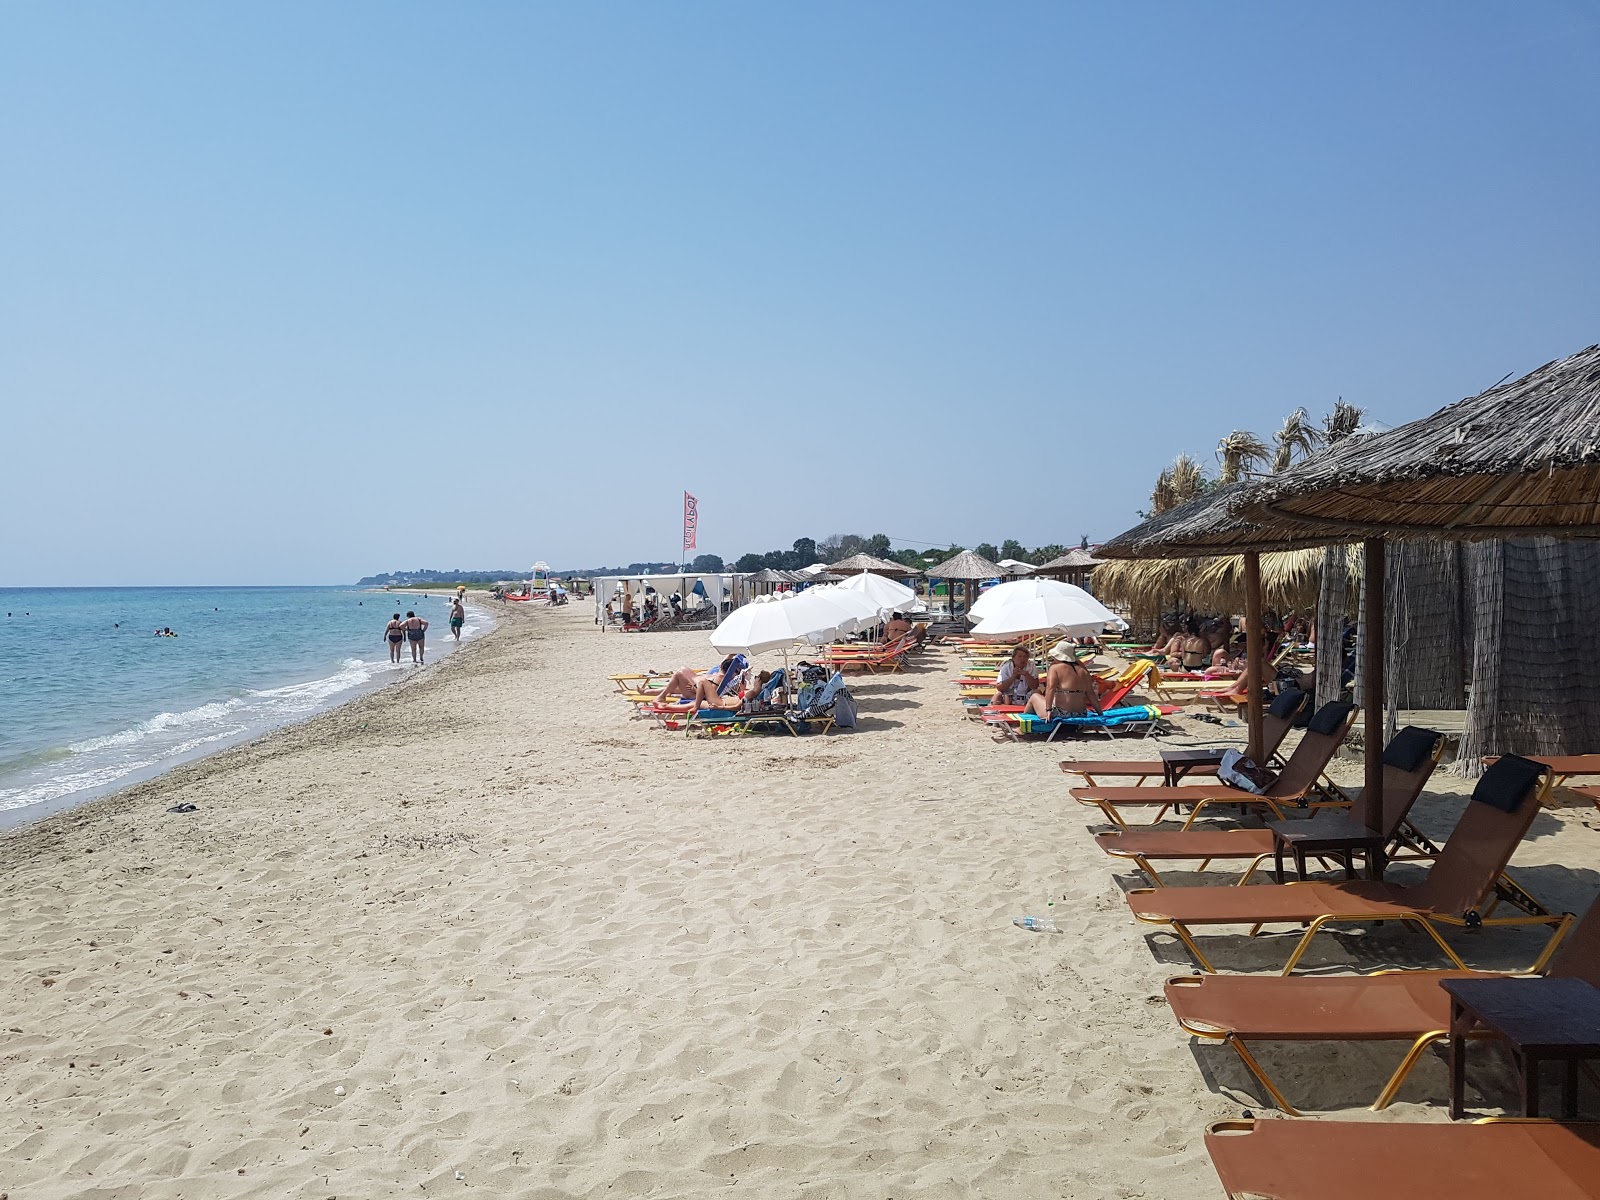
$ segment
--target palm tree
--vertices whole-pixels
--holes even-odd
[[[1360,407],[1347,403],[1340,397],[1336,402],[1333,411],[1324,417],[1323,438],[1326,444],[1331,445],[1351,435],[1360,425],[1365,413]]]
[[[1248,431],[1235,430],[1218,443],[1216,453],[1221,466],[1218,482],[1225,485],[1237,482],[1253,466],[1265,463],[1270,457],[1269,447],[1256,435]]]
[[[1312,423],[1305,407],[1299,407],[1286,417],[1282,426],[1274,435],[1275,448],[1271,468],[1274,473],[1287,471],[1297,459],[1308,457],[1320,447],[1323,441],[1323,431]]]

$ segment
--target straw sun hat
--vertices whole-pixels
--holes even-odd
[[[1076,661],[1077,657],[1077,648],[1074,643],[1067,639],[1063,639],[1055,644],[1047,653],[1050,660],[1061,662]]]

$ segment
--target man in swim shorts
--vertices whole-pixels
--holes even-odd
[[[397,664],[401,661],[400,656],[401,646],[405,639],[405,628],[399,612],[395,612],[386,627],[386,639],[388,643],[391,662]]]
[[[449,619],[449,626],[454,639],[459,643],[464,622],[464,606],[459,594],[452,602]]]
[[[410,646],[413,662],[419,665],[424,664],[425,648],[425,633],[429,623],[424,619],[419,617],[412,611],[408,610],[403,625]]]

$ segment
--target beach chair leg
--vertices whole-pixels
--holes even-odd
[[[1388,1107],[1412,1069],[1425,1051],[1436,1042],[1444,1040],[1450,1036],[1450,1030],[1434,1030],[1424,1034],[1415,1041],[1374,1102],[1370,1107],[1371,1111],[1380,1111]]]
[[[1432,922],[1420,917],[1406,917],[1401,919],[1410,924],[1419,925],[1424,929],[1450,960],[1457,969],[1465,971],[1469,969],[1463,961],[1443,938]]]
[[[1257,856],[1250,864],[1237,882],[1235,886],[1243,886],[1249,883],[1254,874],[1265,862],[1274,856],[1270,853],[1264,853]]]
[[[1314,920],[1307,929],[1296,946],[1281,973],[1284,977],[1290,975],[1306,951],[1315,936],[1331,918],[1324,916]]]
[[[1234,1049],[1250,1073],[1258,1080],[1275,1105],[1286,1114],[1296,1116],[1302,1115],[1285,1098],[1241,1039],[1231,1035],[1226,1039]]]
[[[1542,975],[1548,964],[1576,920],[1572,913],[1565,913],[1561,918],[1543,950],[1532,966],[1528,967],[1527,974]]]
[[[1164,882],[1158,872],[1143,855],[1136,854],[1131,857],[1141,871],[1159,887],[1164,886]]]
[[[1186,927],[1181,922],[1171,922],[1167,925],[1186,947],[1202,970],[1209,974],[1215,974],[1216,970],[1202,951]]]

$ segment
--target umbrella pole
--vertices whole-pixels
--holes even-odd
[[[1248,756],[1258,763],[1263,763],[1263,718],[1260,681],[1263,677],[1264,654],[1262,618],[1262,592],[1259,553],[1252,551],[1244,554],[1246,645],[1247,672],[1246,681],[1247,703]]]
[[[1366,639],[1364,669],[1364,755],[1365,763],[1363,799],[1358,818],[1371,830],[1381,830],[1383,821],[1382,735],[1385,694],[1385,543],[1380,536],[1363,541],[1365,586],[1364,622]]]

